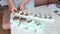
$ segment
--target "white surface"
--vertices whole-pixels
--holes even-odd
[[[48,7],[49,9],[55,11],[56,10],[60,11],[60,8],[58,8],[57,9],[56,4],[50,4]]]
[[[55,21],[54,23],[49,23],[45,22],[44,24],[46,25],[43,27],[43,29],[37,31],[39,32],[35,33],[34,32],[32,29],[28,30],[25,30],[25,28],[20,29],[17,25],[18,23],[14,25],[11,25],[11,34],[60,34],[60,26],[59,28],[60,24],[60,16],[59,16],[52,11],[54,10],[49,10],[51,9],[46,6],[39,6],[41,7],[37,7],[31,10],[28,11],[30,12],[28,13],[32,13],[30,11],[32,11],[33,13],[33,14],[37,12],[40,13],[43,15],[43,13],[53,14],[51,15],[54,17]],[[51,12],[46,12],[46,11],[50,11]],[[37,11],[42,11],[40,12]],[[35,10],[36,12],[34,12]]]

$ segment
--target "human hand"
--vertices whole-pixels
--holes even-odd
[[[23,11],[25,10],[25,8],[23,4],[20,5],[20,10]]]
[[[11,12],[15,14],[17,11],[17,10],[14,6],[9,10],[13,11]]]

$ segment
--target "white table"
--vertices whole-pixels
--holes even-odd
[[[54,23],[45,22],[44,20],[44,24],[45,24],[43,28],[43,29],[38,30],[37,33],[33,33],[35,32],[31,29],[29,30],[25,30],[25,28],[22,28],[22,29],[17,26],[18,23],[15,23],[11,25],[11,34],[60,34],[60,26],[59,28],[60,24],[60,16],[56,16],[58,15],[56,14],[46,6],[39,6],[41,7],[37,7],[28,11],[30,12],[28,13],[32,13],[30,11],[32,11],[34,12],[33,13],[39,12],[37,13],[41,13],[43,16],[43,13],[47,13],[52,15],[54,17],[55,21]],[[40,12],[37,11],[42,11]],[[35,11],[37,12],[35,12],[34,11]],[[48,13],[48,11],[49,11],[49,12]]]

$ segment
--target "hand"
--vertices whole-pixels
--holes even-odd
[[[23,11],[25,10],[25,8],[23,4],[20,5],[20,10]]]
[[[24,11],[19,11],[19,14],[24,13]]]
[[[17,11],[18,10],[14,7],[11,8],[12,13],[14,13],[14,15]]]

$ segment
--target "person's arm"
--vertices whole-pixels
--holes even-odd
[[[7,1],[9,8],[13,7],[14,5],[12,0],[7,0]]]
[[[8,4],[10,10],[14,13],[16,11],[18,10],[16,9],[14,4],[13,1],[14,0],[7,0],[7,4]]]
[[[25,10],[25,4],[29,2],[31,0],[23,0],[23,1],[20,6],[20,10],[23,11]]]

